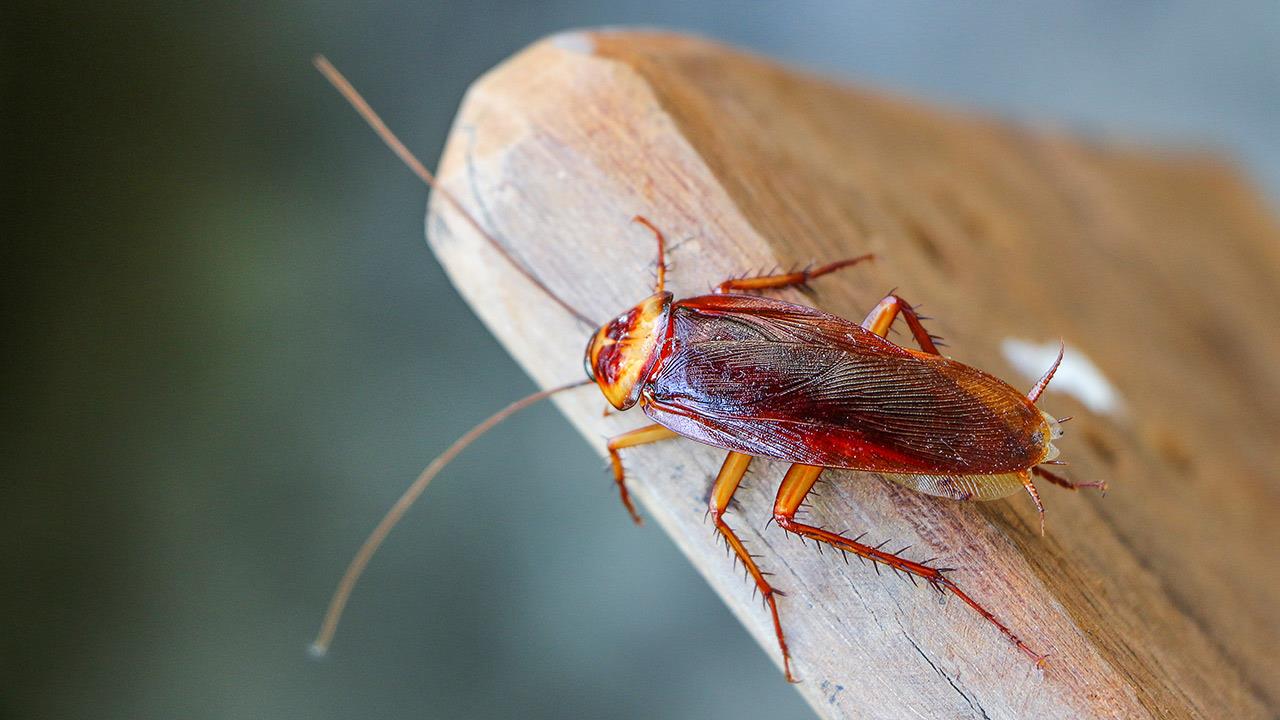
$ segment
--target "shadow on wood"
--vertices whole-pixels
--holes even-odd
[[[529,269],[570,303],[603,322],[650,292],[653,238],[629,218],[645,214],[671,237],[669,286],[678,296],[698,294],[732,274],[875,252],[877,263],[815,282],[813,296],[787,291],[781,296],[858,320],[890,287],[925,307],[954,358],[1027,386],[1007,352],[1019,342],[1066,342],[1073,356],[1087,357],[1119,394],[1124,405],[1093,410],[1074,395],[1051,391],[1043,403],[1051,414],[1076,416],[1059,445],[1077,478],[1109,480],[1107,497],[1044,487],[1050,534],[1039,537],[1033,508],[1023,496],[986,504],[954,502],[912,493],[869,473],[835,472],[810,511],[815,520],[911,545],[960,569],[956,579],[1052,661],[1041,673],[963,603],[818,553],[764,526],[784,464],[757,460],[732,518],[786,596],[780,606],[804,696],[825,717],[921,715],[927,717],[1266,717],[1280,708],[1280,680],[1270,656],[1280,642],[1280,533],[1273,519],[1280,491],[1271,456],[1280,433],[1280,323],[1280,234],[1259,199],[1232,171],[1209,158],[1105,148],[841,86],[702,40],[627,31],[562,34],[533,46],[475,83],[462,107],[439,174]],[[534,288],[454,215],[434,202],[428,224],[433,246],[455,282],[494,333],[545,387],[580,377],[586,329]],[[705,496],[723,453],[685,440],[634,449],[625,457],[633,490],[775,660],[779,656],[768,616],[705,525]],[[599,394],[586,389],[559,402],[571,421],[603,452],[602,439],[643,423],[639,411],[604,418]]]

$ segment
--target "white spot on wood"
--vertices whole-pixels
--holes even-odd
[[[557,34],[550,38],[551,44],[562,50],[587,55],[594,54],[594,42],[588,33],[571,31]]]
[[[1048,391],[1069,394],[1077,399],[1093,412],[1115,415],[1123,411],[1124,403],[1118,392],[1096,365],[1078,348],[1067,345],[1063,362],[1048,387]],[[1006,338],[1002,344],[1002,352],[1007,361],[1033,384],[1053,364],[1060,346],[1056,340],[1040,344],[1014,338]]]

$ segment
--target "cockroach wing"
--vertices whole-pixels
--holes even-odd
[[[982,475],[1022,470],[1040,461],[1045,443],[1042,417],[1020,392],[992,376],[949,359],[908,351],[846,320],[814,309],[767,298],[717,295],[682,300],[672,307],[672,331],[643,398],[644,411],[654,420],[683,435],[717,447],[799,463],[893,473],[948,475]]]

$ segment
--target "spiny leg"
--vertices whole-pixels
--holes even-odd
[[[1040,477],[1045,479],[1051,483],[1070,490],[1077,490],[1083,488],[1097,488],[1105,494],[1108,488],[1106,480],[1084,482],[1071,480],[1038,466],[1031,468],[1031,472]]]
[[[634,521],[638,525],[642,524],[643,520],[634,507],[625,484],[625,474],[618,449],[646,444],[677,437],[676,433],[658,424],[652,424],[623,433],[610,439],[607,445],[614,478],[619,489],[621,500]]]
[[[1045,534],[1045,512],[1036,487],[1034,484],[1028,471],[1023,471],[1018,474],[1024,486],[1034,503],[1038,512],[1040,524],[1040,532],[1043,537]]]
[[[758,276],[726,280],[714,288],[714,294],[722,294],[738,291],[754,291],[804,285],[816,278],[857,264],[863,261],[873,259],[875,255],[867,254],[857,257],[844,259],[814,268],[788,273]]]
[[[832,532],[796,521],[795,515],[824,468],[818,466],[793,464],[786,473],[776,497],[773,518],[782,529],[829,545],[838,549],[887,566],[911,576],[923,578],[936,589],[952,593],[994,625],[1020,650],[1040,666],[1044,665],[1045,657],[1035,652],[990,612],[964,592],[948,577],[943,574],[949,568],[936,568],[904,558]]]
[[[784,664],[785,675],[788,682],[795,682],[790,666],[789,652],[781,625],[775,595],[783,595],[770,585],[741,540],[722,518],[746,471],[752,458],[746,454],[729,452],[713,485],[709,501],[710,514],[717,530],[750,574],[770,610]]]
[[[941,355],[936,344],[941,339],[930,334],[923,325],[920,317],[911,305],[894,293],[890,293],[867,315],[862,324],[863,328],[884,338],[900,312],[906,321],[912,334],[923,351],[930,354]]]

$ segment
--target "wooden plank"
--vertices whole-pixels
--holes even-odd
[[[1273,519],[1280,487],[1270,456],[1280,432],[1280,323],[1280,231],[1250,187],[1215,159],[1102,147],[834,84],[709,42],[675,35],[631,32],[580,32],[555,36],[521,53],[477,82],[466,97],[442,160],[440,176],[547,286],[601,321],[637,303],[652,287],[653,239],[628,219],[644,213],[672,238],[670,286],[678,296],[700,294],[720,280],[746,271],[876,252],[878,262],[781,296],[857,319],[891,287],[924,306],[955,358],[1026,385],[1009,354],[1015,342],[1067,342],[1073,358],[1088,358],[1120,395],[1122,406],[1091,410],[1078,396],[1050,391],[1047,410],[1076,418],[1059,444],[1076,477],[1109,479],[1108,496],[1043,488],[1050,534],[1039,537],[1033,509],[1024,496],[991,503],[959,503],[918,495],[866,473],[839,472],[810,510],[817,521],[900,542],[961,569],[956,579],[1052,660],[1042,673],[962,603],[803,546],[764,524],[784,465],[757,460],[732,520],[788,595],[780,604],[803,694],[823,717],[1268,717],[1280,707],[1280,678],[1269,661],[1280,640],[1280,531]],[[478,314],[538,381],[549,386],[580,377],[586,329],[536,290],[453,213],[433,200],[428,223],[433,248]],[[708,530],[704,497],[723,453],[685,440],[634,449],[625,456],[635,493],[773,658],[779,656],[767,614]],[[639,411],[602,418],[603,398],[588,388],[559,403],[591,443],[643,423]]]

